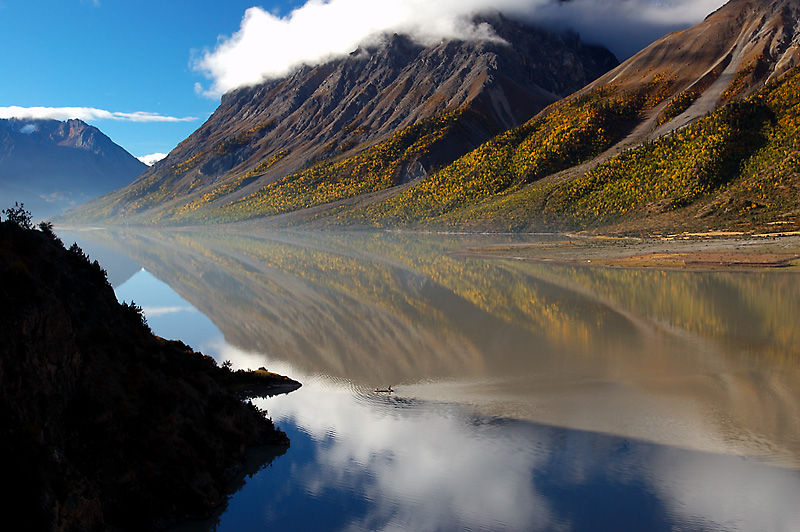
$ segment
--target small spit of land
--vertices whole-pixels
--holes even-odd
[[[80,530],[149,529],[189,517],[208,515],[225,501],[226,491],[241,471],[249,448],[274,446],[273,456],[283,453],[290,443],[284,433],[243,397],[289,392],[300,384],[267,371],[231,371],[180,342],[153,336],[136,304],[119,304],[98,262],[91,263],[77,245],[66,249],[46,224],[36,231],[24,223],[0,222],[0,428],[0,454],[6,491],[2,513],[8,522],[26,523],[29,530]]]
[[[775,269],[800,272],[800,235],[745,235],[737,233],[709,232],[705,233],[684,233],[666,236],[636,237],[617,237],[577,234],[552,235],[533,242],[469,248],[454,253],[454,255],[558,264],[580,264],[589,266],[720,271],[745,271]]]

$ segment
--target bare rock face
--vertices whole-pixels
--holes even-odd
[[[9,205],[21,200],[36,217],[47,217],[128,184],[145,170],[146,166],[96,128],[76,119],[61,122],[54,120],[2,119],[0,123],[0,200]]]
[[[382,45],[356,50],[350,56],[313,67],[306,66],[286,77],[235,90],[223,96],[221,104],[207,122],[138,180],[138,193],[131,186],[108,197],[125,211],[140,197],[140,191],[161,189],[166,197],[181,199],[190,193],[201,194],[203,188],[231,175],[244,173],[280,153],[281,161],[273,165],[250,186],[251,190],[331,156],[358,152],[412,124],[458,108],[468,108],[484,118],[470,127],[469,138],[464,138],[460,150],[434,160],[447,163],[500,132],[523,123],[547,105],[571,93],[618,64],[615,57],[603,48],[583,44],[576,35],[554,33],[513,22],[498,15],[486,19],[499,38],[493,41],[445,41],[426,47],[400,35],[386,36]],[[157,203],[127,210],[130,215],[144,208],[158,209]],[[240,196],[244,191],[232,191],[229,200]]]

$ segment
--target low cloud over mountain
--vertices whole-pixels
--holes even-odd
[[[165,153],[155,153],[151,154],[145,155],[136,158],[148,166],[151,166],[157,162],[165,158],[168,155]]]
[[[281,17],[256,7],[246,11],[239,31],[196,59],[194,66],[211,80],[210,87],[197,86],[198,91],[211,96],[218,96],[232,89],[283,76],[302,64],[314,65],[351,53],[364,43],[376,43],[385,33],[401,33],[409,35],[421,44],[430,44],[442,39],[493,40],[499,39],[487,25],[473,23],[474,14],[498,11],[510,17],[551,27],[578,31],[586,41],[606,45],[621,58],[626,58],[665,33],[695,24],[723,4],[725,0],[440,0],[436,2],[425,0],[308,0],[304,5]]]

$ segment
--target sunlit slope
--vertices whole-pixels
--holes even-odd
[[[336,214],[336,219],[341,222],[385,225],[426,222],[442,215],[504,192],[520,188],[526,184],[592,159],[618,142],[630,132],[640,115],[665,96],[670,81],[661,76],[655,76],[639,90],[625,92],[603,89],[556,104],[522,126],[500,135],[436,173],[421,183],[383,202],[353,211],[348,209]]]
[[[392,187],[425,175],[427,168],[441,166],[498,130],[488,118],[472,110],[458,109],[407,127],[375,145],[352,154],[323,160],[266,185],[253,187],[248,194],[232,199],[228,195],[239,192],[261,178],[272,168],[279,165],[289,152],[285,150],[271,156],[245,172],[227,177],[193,195],[186,196],[174,188],[172,180],[143,179],[131,186],[128,192],[73,213],[70,220],[79,222],[95,220],[121,221],[141,211],[148,212],[139,222],[175,224],[228,222],[273,215],[335,201]],[[178,180],[187,167],[193,164],[189,161],[173,169],[174,179]],[[160,209],[148,211],[157,205]]]
[[[398,190],[396,196],[367,205],[338,205],[325,212],[298,214],[296,222],[329,225],[516,231],[597,228],[627,231],[674,231],[685,229],[791,230],[798,227],[798,186],[794,164],[798,50],[796,42],[800,4],[797,0],[766,2],[733,0],[695,27],[666,36],[576,94],[549,107],[525,125],[502,134],[408,190]]]
[[[329,216],[336,224],[429,226],[502,230],[529,230],[623,226],[651,228],[757,227],[769,224],[796,226],[800,196],[798,145],[798,124],[800,120],[800,71],[794,70],[752,96],[727,104],[704,118],[662,137],[616,153],[560,176],[544,178],[593,158],[614,144],[628,130],[633,119],[658,100],[669,81],[654,79],[645,92],[596,91],[561,105],[473,151],[416,186],[382,202],[364,207],[340,209]]]
[[[672,134],[620,154],[568,181],[539,183],[481,203],[464,204],[438,219],[441,224],[518,230],[544,228],[630,227],[656,230],[662,228],[675,229],[797,227],[800,204],[800,146],[798,139],[800,119],[800,72],[795,70],[745,100],[728,104],[706,117]]]
[[[213,205],[213,200],[223,195],[225,189],[236,185],[228,181],[194,201],[168,211],[162,211],[156,220],[167,218],[174,222],[226,222],[273,215],[329,203],[396,186],[425,175],[425,167],[440,166],[468,146],[485,131],[492,128],[487,118],[473,111],[458,109],[407,127],[379,144],[346,158],[326,160],[257,189],[242,198]],[[242,183],[252,176],[245,174]]]
[[[575,95],[551,106],[525,125],[501,135],[431,176],[424,182],[389,199],[366,206],[342,206],[311,218],[318,224],[392,226],[485,230],[531,230],[599,228],[627,231],[674,231],[682,229],[793,229],[798,227],[798,187],[795,156],[799,55],[797,41],[800,4],[797,0],[766,2],[733,0],[699,25],[661,39]]]

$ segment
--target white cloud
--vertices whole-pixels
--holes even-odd
[[[85,107],[31,107],[9,106],[0,108],[0,119],[16,118],[21,119],[53,119],[57,120],[80,119],[85,121],[96,120],[112,120],[136,122],[185,122],[198,120],[194,117],[185,117],[181,118],[162,115],[156,113],[140,111],[130,113],[122,112],[114,112],[101,109]]]
[[[154,154],[144,155],[136,158],[146,165],[151,166],[157,162],[165,158],[169,154],[163,153],[152,153]]]
[[[22,127],[19,131],[23,134],[28,135],[32,134],[38,130],[35,124],[27,124],[26,125]]]
[[[183,306],[145,306],[141,308],[147,317],[152,317],[187,312],[193,313],[198,311],[193,307],[187,305]]]
[[[668,32],[685,28],[698,23],[715,10],[725,4],[728,0],[572,0],[565,3],[555,4],[551,2],[534,12],[530,19],[548,26],[568,28],[578,31],[586,42],[604,44],[621,59],[627,58]]]
[[[281,17],[257,7],[246,10],[239,32],[221,39],[214,50],[208,50],[195,61],[194,67],[212,80],[210,89],[195,89],[210,96],[216,96],[238,87],[256,84],[266,79],[284,76],[303,64],[317,64],[354,51],[360,44],[376,43],[380,35],[393,32],[408,34],[419,42],[430,43],[444,38],[479,39],[497,39],[489,26],[472,24],[471,17],[482,12],[499,11],[508,16],[551,25],[570,27],[601,43],[607,42],[621,54],[632,40],[640,47],[666,31],[698,22],[714,9],[723,4],[725,0],[573,0],[568,3],[549,0],[373,0],[308,0],[304,5]],[[630,39],[618,38],[623,28],[634,34]]]
[[[490,4],[484,0],[384,0],[309,0],[306,4],[284,17],[278,17],[260,8],[251,8],[246,11],[240,30],[228,39],[222,40],[213,51],[206,52],[196,63],[195,67],[213,79],[211,94],[220,94],[236,87],[257,83],[267,78],[285,75],[302,64],[315,64],[352,52],[361,44],[387,32],[400,32],[409,34],[418,40],[428,42],[446,38],[496,39],[488,26],[471,24],[466,17],[473,11],[474,4]],[[540,3],[546,0],[525,0]],[[494,0],[501,4],[509,0]]]

